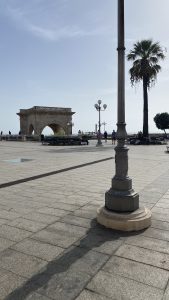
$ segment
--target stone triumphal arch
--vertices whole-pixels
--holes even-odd
[[[19,115],[20,119],[20,131],[22,135],[41,135],[41,134],[43,130],[46,126],[50,127],[53,131],[54,134],[58,134],[59,132],[64,131],[65,134],[71,134],[72,132],[72,115],[76,112],[72,112],[71,108],[49,107],[39,106],[35,106],[29,109],[20,109],[20,112],[16,114]]]

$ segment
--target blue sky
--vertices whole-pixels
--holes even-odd
[[[71,107],[76,113],[73,118],[74,126],[73,131],[76,132],[80,129],[84,131],[93,131],[98,120],[98,114],[93,105],[100,99],[107,104],[107,110],[101,114],[102,122],[107,122],[106,129],[110,132],[116,128],[117,92],[117,0],[31,0],[27,1],[19,0],[0,0],[0,35],[1,39],[0,50],[0,128],[4,133],[10,130],[14,133],[19,132],[19,120],[16,114],[21,108],[29,108],[33,106],[50,106]],[[126,55],[137,40],[151,38],[155,41],[159,41],[164,48],[169,48],[169,37],[168,33],[169,23],[168,13],[169,9],[169,0],[160,1],[154,0],[125,0],[126,48]],[[157,132],[153,119],[156,113],[169,111],[169,65],[168,54],[166,51],[166,58],[162,64],[162,71],[159,75],[156,85],[149,91],[149,128],[151,132]],[[141,85],[136,88],[131,88],[128,71],[131,65],[126,61],[126,120],[128,133],[142,130],[142,122],[143,98]]]

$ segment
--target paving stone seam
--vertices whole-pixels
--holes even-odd
[[[77,169],[99,163],[104,162],[110,160],[111,160],[115,157],[108,157],[103,159],[102,159],[86,163],[78,165],[76,165],[71,167],[65,168],[58,170],[45,173],[29,177],[28,177],[21,179],[16,180],[5,183],[0,184],[0,189],[3,188],[5,188],[11,186],[16,185],[30,181],[36,180],[39,179],[50,176],[65,172]]]
[[[140,284],[141,283],[141,284],[149,287],[153,287],[152,288],[163,292],[163,296],[161,297],[164,297],[165,290],[163,289],[158,288],[141,282],[131,278],[126,277],[122,275],[116,274],[114,272],[114,275],[118,278],[122,278],[120,277],[127,279],[132,282],[136,282]],[[102,272],[106,273],[107,275],[109,274],[113,274],[105,271]],[[99,293],[99,295],[104,296],[106,295],[104,294]],[[88,288],[89,291],[95,292],[95,291],[91,289],[91,290]],[[112,300],[116,300],[115,298]],[[108,297],[109,298],[107,295],[105,296]],[[112,299],[111,297],[110,299]],[[125,300],[125,297],[124,299]],[[127,300],[128,298],[126,299]]]
[[[22,250],[16,249],[12,247],[15,245],[13,245],[8,248],[4,250],[4,251],[8,249],[9,249],[16,252],[23,254],[27,256],[31,257],[35,258],[34,257],[38,259],[42,260],[42,262],[46,262],[47,264],[52,262],[52,259],[51,261],[47,260],[44,258],[38,256],[23,252]],[[60,248],[64,250],[66,249],[60,246],[56,246],[54,245],[52,246]],[[38,242],[43,244],[44,243],[43,242],[38,240]],[[58,258],[59,255],[55,257],[55,259]],[[50,243],[46,243],[44,242],[45,244],[49,244]],[[21,241],[21,242],[25,240],[25,239]],[[35,241],[34,239],[31,240]],[[62,252],[61,255],[63,254]],[[17,243],[18,245],[18,242]]]
[[[117,274],[116,272],[112,272],[108,270],[103,269],[102,271],[106,273],[111,274],[117,275],[121,277],[123,277],[127,279],[132,280],[136,282],[141,283],[147,286],[152,287],[153,287],[160,290],[165,291],[166,288],[169,280],[169,277],[166,285],[164,288],[157,287],[153,285],[140,281],[130,277],[128,277],[122,274]],[[165,270],[164,269],[156,266],[150,265],[146,263],[136,261],[125,257],[124,259],[129,261],[133,261],[146,266],[148,265],[152,267],[157,268],[161,270]],[[123,258],[124,257],[113,255],[114,256],[119,258]],[[169,272],[167,269],[168,273],[169,273]]]
[[[143,246],[134,245],[134,244],[129,242],[126,240],[125,239],[124,243],[130,246],[131,246],[144,249],[149,250],[151,251],[165,254],[169,256],[169,254],[168,254],[165,252],[157,250],[152,250],[154,249],[147,248]],[[167,240],[163,240],[152,237],[146,236],[144,236],[144,238],[156,240],[162,241],[168,243],[169,243],[169,241]]]
[[[164,268],[157,266],[155,266],[149,263],[144,263],[137,260],[133,259],[130,258],[130,260],[137,263],[141,263],[146,265],[148,266],[152,266],[162,270],[164,270],[168,272],[169,272],[169,269],[166,269],[164,266]],[[165,253],[157,251],[142,247],[138,246],[140,247],[134,245],[128,244],[129,245],[135,247],[140,248],[154,252],[156,252],[164,254],[168,255]],[[114,256],[119,258],[120,257],[125,259],[129,259],[124,256],[114,254]]]
[[[169,278],[168,280],[164,290],[164,294],[162,300],[163,300],[163,299],[165,295],[165,293],[169,284]]]
[[[143,234],[141,235],[147,238],[150,238],[155,240],[168,242],[169,244],[169,238],[168,240],[166,239],[159,238],[155,237],[149,236]],[[160,252],[162,251],[152,250],[156,252]],[[164,230],[158,229],[159,230],[163,231]],[[139,246],[142,248],[145,248],[143,247]]]
[[[103,296],[104,298],[103,294],[97,293],[99,292],[94,291],[87,287],[83,290],[90,291],[88,292],[95,294],[93,295]],[[112,298],[110,298],[110,297],[106,295],[106,298],[112,300]],[[78,299],[78,297],[75,299],[74,300]],[[114,299],[113,298],[113,300],[114,300]]]
[[[169,229],[161,229],[158,227],[155,226],[157,225],[151,225],[151,229],[152,228],[164,231],[168,232],[169,230]],[[165,221],[163,221],[161,222],[168,223],[169,225],[169,222]],[[158,221],[160,220],[153,219],[153,220]]]
[[[30,278],[18,275],[17,273],[11,272],[12,273],[16,275],[21,277],[26,278],[26,283],[25,283],[20,287],[16,289],[5,298],[7,300],[7,299],[12,300],[11,296],[14,295],[12,294],[23,288],[24,285],[27,285],[27,282],[31,281],[34,277],[38,276],[38,274],[41,274],[41,271],[37,273],[31,277]],[[107,258],[106,260],[99,269],[97,269],[93,275],[88,274],[90,277],[88,281],[87,281],[85,285],[80,291],[78,295],[79,296],[80,294],[86,287],[92,279],[102,268],[107,262],[110,258],[110,255],[106,254],[104,255],[108,257]],[[77,245],[72,245],[68,247],[68,249],[65,249],[65,251],[57,256],[57,260],[58,259],[65,255],[67,252],[70,247],[73,246],[76,248],[78,247],[79,248]],[[32,292],[36,292],[37,289],[39,289],[38,284],[36,289]],[[39,291],[38,292],[39,294],[43,296],[45,295]],[[47,265],[53,262],[51,261],[52,262],[47,262]],[[78,297],[76,296],[74,299],[75,299]],[[52,299],[54,298],[50,298],[48,299]],[[7,269],[4,270],[8,271]],[[92,251],[96,252],[93,250],[92,250]],[[24,254],[21,252],[20,252],[20,253]],[[43,266],[42,270],[44,268]],[[30,295],[30,294],[31,293],[27,294]]]
[[[43,230],[41,229],[36,232],[33,232],[27,229],[25,229],[15,226],[5,223],[5,224],[0,225],[0,227],[4,225],[14,228],[19,229],[22,231],[23,231],[34,234],[37,233],[37,232]],[[4,237],[2,236],[1,235],[0,233],[0,236],[1,237]],[[8,240],[13,241],[13,240],[8,239]],[[17,220],[17,219],[18,218],[14,219]],[[25,239],[24,237],[23,241]],[[43,228],[44,229],[47,227]],[[10,221],[9,219],[8,221]]]

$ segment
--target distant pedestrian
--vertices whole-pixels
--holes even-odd
[[[11,135],[11,131],[9,131],[9,135]]]
[[[3,135],[3,131],[1,131],[1,137]]]
[[[105,131],[104,134],[105,143],[107,143],[107,131]]]
[[[112,135],[112,144],[115,144],[116,138],[116,134],[115,130],[113,130]]]

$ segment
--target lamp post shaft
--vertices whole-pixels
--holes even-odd
[[[106,192],[105,197],[105,206],[107,209],[119,212],[127,212],[136,210],[139,206],[139,195],[133,191],[132,186],[132,180],[128,176],[128,148],[125,144],[126,136],[127,138],[125,119],[125,51],[124,38],[125,34],[124,25],[124,0],[118,0],[118,49],[117,47],[118,55],[118,100],[117,127],[117,145],[115,148],[115,175],[112,179],[112,186],[109,191]]]
[[[97,101],[99,102],[95,104],[95,106],[96,110],[99,112],[99,118],[98,127],[97,138],[97,142],[96,146],[104,146],[102,145],[101,136],[101,113],[102,109],[103,111],[108,107],[106,106],[108,105],[104,104],[103,105],[103,110],[101,104],[103,102],[100,100]]]
[[[100,114],[101,106],[99,104],[99,136],[100,138],[101,130],[101,125]]]
[[[125,144],[126,135],[125,122],[125,57],[124,34],[124,0],[118,0],[118,70],[118,105],[117,128],[117,138],[118,142],[115,148],[115,164],[116,166],[115,175],[112,179],[112,183],[111,187],[105,194],[105,206],[98,209],[97,214],[97,221],[104,226],[109,228],[127,231],[140,230],[149,227],[151,223],[151,212],[146,208],[139,208],[139,196],[132,188],[132,180],[128,176],[128,149]]]
[[[124,0],[119,0],[118,3],[118,49],[117,47],[118,53],[118,123],[120,123],[124,124],[125,122],[125,54],[124,35]]]

